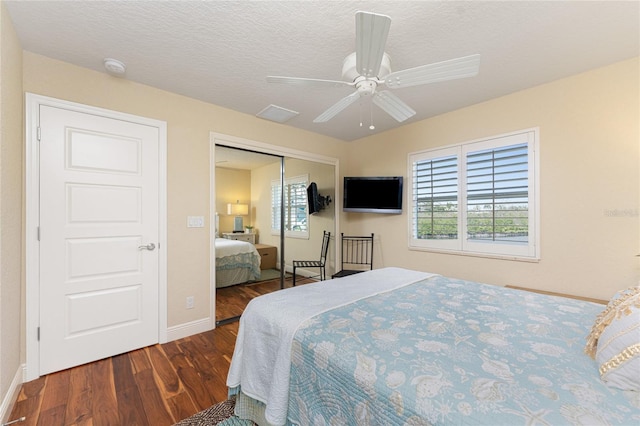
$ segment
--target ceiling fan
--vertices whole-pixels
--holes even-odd
[[[474,76],[478,74],[480,55],[476,54],[399,71],[391,72],[389,56],[384,51],[391,22],[391,18],[385,15],[359,11],[356,15],[356,50],[344,59],[342,73],[343,80],[330,80],[277,76],[267,76],[267,82],[302,86],[329,87],[342,87],[347,86],[355,88],[354,92],[340,100],[313,120],[316,123],[326,122],[335,116],[357,100],[371,97],[373,102],[397,121],[402,122],[415,115],[415,111],[389,90],[376,90],[382,86],[391,89],[395,89]]]

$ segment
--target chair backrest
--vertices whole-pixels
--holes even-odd
[[[362,269],[363,270],[373,270],[373,248],[374,236],[373,232],[370,236],[347,236],[342,233],[341,236],[342,241],[341,258],[342,270]]]
[[[320,258],[320,262],[324,265],[326,261],[329,246],[331,233],[328,231],[324,231],[322,244]]]

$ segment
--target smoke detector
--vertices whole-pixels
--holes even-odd
[[[126,65],[122,62],[118,60],[110,58],[104,58],[104,66],[106,70],[109,74],[114,76],[121,77],[125,74],[126,69]]]

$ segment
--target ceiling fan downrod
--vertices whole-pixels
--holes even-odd
[[[371,130],[375,130],[375,126],[373,124],[373,118],[372,107],[370,103],[370,124],[369,129]]]

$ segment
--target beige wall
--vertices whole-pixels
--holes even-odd
[[[277,254],[277,261],[279,266],[279,258],[281,253],[280,246],[280,236],[271,235],[271,182],[275,180],[280,180],[281,170],[280,158],[278,161],[252,170],[251,175],[251,190],[252,220],[257,234],[258,242],[262,244],[272,245],[278,247]]]
[[[24,91],[166,121],[168,134],[168,321],[170,327],[209,317],[209,261],[210,255],[209,232],[209,185],[210,131],[290,148],[340,158],[344,149],[344,143],[334,139],[295,129],[182,96],[75,66],[24,51]],[[204,228],[186,228],[186,218],[191,215],[205,216],[207,220]],[[190,310],[185,309],[185,298],[188,294],[195,296],[195,308]]]
[[[21,292],[22,258],[22,212],[23,128],[22,113],[23,109],[22,84],[22,50],[4,4],[0,2],[0,230],[0,402],[4,399],[14,378],[21,380],[21,326],[23,315],[23,308]],[[0,422],[7,420],[0,417]]]
[[[254,207],[251,202],[251,197],[252,193],[251,186],[251,172],[248,170],[238,170],[216,167],[216,210],[219,215],[219,236],[226,232],[232,232],[234,228],[234,221],[235,217],[227,215],[227,204],[239,202],[243,204],[248,204],[250,215],[243,218],[243,225],[252,225],[251,214]]]
[[[640,278],[640,233],[640,158],[639,59],[635,58],[409,125],[349,144],[349,165],[342,174],[365,175],[407,175],[407,153],[534,127],[540,128],[541,262],[533,263],[411,251],[407,247],[407,212],[399,216],[383,215],[345,214],[342,222],[350,232],[375,232],[377,236],[376,266],[401,266],[490,283],[507,284],[605,299],[618,290],[637,284]],[[408,193],[405,189],[405,207]]]

